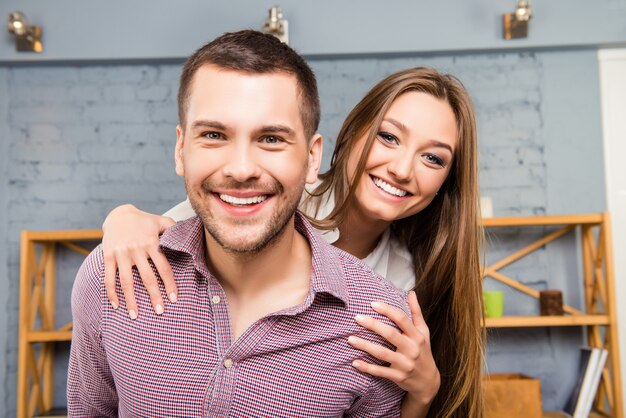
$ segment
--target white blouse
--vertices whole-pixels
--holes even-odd
[[[362,261],[370,267],[378,274],[386,278],[398,288],[408,291],[414,287],[415,279],[413,266],[410,253],[406,247],[399,242],[396,238],[391,236],[391,232],[387,228],[374,250],[365,258]],[[183,220],[188,219],[196,215],[188,199],[167,211],[164,215],[172,218],[177,222]],[[323,203],[316,216],[322,218],[329,214],[334,204],[332,196],[328,196]],[[333,230],[318,230],[321,236],[328,242],[332,244],[339,238],[339,229]],[[306,211],[306,206],[299,209]]]

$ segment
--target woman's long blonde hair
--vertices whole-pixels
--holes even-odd
[[[335,229],[344,222],[355,201],[355,190],[376,136],[382,119],[395,99],[406,92],[413,91],[423,92],[445,101],[451,106],[457,122],[458,140],[450,172],[434,200],[422,211],[412,216],[394,221],[391,226],[391,233],[405,244],[413,258],[416,279],[415,288],[423,314],[430,331],[432,352],[441,376],[441,386],[430,408],[429,417],[480,418],[484,416],[481,377],[483,361],[484,333],[481,323],[483,314],[480,263],[482,247],[482,230],[479,224],[477,142],[475,117],[471,100],[465,88],[458,79],[429,68],[413,68],[394,73],[374,86],[349,114],[338,135],[329,171],[320,176],[322,182],[305,200],[305,206],[319,210],[323,195],[332,190],[334,197],[334,208],[328,216],[320,220],[310,219],[319,229]],[[354,173],[347,173],[347,161],[357,142],[367,133],[366,143]]]

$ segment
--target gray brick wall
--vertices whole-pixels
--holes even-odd
[[[0,216],[0,265],[0,302],[6,313],[0,320],[0,387],[6,388],[0,395],[0,416],[14,416],[17,348],[19,243],[19,231],[23,229],[41,230],[98,227],[109,210],[120,203],[131,202],[149,211],[162,212],[184,197],[184,184],[175,175],[172,157],[177,119],[175,101],[180,65],[120,65],[116,66],[47,66],[0,68],[0,88],[6,86],[6,94],[0,94],[0,170],[2,174]],[[318,77],[323,108],[320,132],[325,136],[325,168],[329,161],[336,134],[347,112],[377,80],[398,69],[420,65],[428,65],[457,75],[465,84],[474,98],[479,122],[482,193],[493,197],[496,215],[541,214],[548,212],[547,185],[550,181],[546,167],[544,119],[546,102],[555,102],[558,91],[547,96],[543,81],[546,76],[545,53],[492,54],[378,59],[311,60]],[[524,371],[544,378],[544,401],[547,408],[559,407],[570,388],[562,382],[571,380],[574,360],[564,365],[556,360],[555,349],[564,350],[566,359],[571,360],[580,339],[580,331],[534,330],[498,331],[489,341],[489,371]],[[530,276],[529,283],[540,288],[550,285],[552,271],[546,254],[540,254],[538,263],[517,267],[515,274]],[[522,311],[529,309],[528,301],[507,294],[507,309]],[[73,276],[70,272],[59,282],[68,303]],[[571,61],[589,65],[589,55],[565,52]],[[60,376],[56,401],[64,403],[63,380]],[[592,91],[597,91],[597,79],[584,80]],[[572,212],[587,211],[586,206],[572,207]],[[526,237],[513,235],[513,242],[523,241]],[[595,140],[601,145],[599,124]],[[569,129],[577,130],[575,122]]]

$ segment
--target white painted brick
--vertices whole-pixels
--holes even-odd
[[[28,134],[31,142],[57,142],[62,139],[61,132],[58,125],[48,124],[33,124],[28,127]]]
[[[30,85],[19,85],[19,84],[12,87],[12,106],[19,105],[19,106],[30,105],[65,103],[70,102],[69,87],[67,86],[50,85],[46,86],[45,85],[34,87]]]
[[[137,98],[141,101],[161,102],[167,100],[170,96],[170,87],[162,85],[153,85],[146,88],[137,91]]]
[[[117,123],[122,122],[129,123],[148,122],[150,119],[149,111],[145,107],[135,104],[125,104],[111,105],[110,104],[94,105],[89,106],[84,109],[83,114],[84,121],[94,123]]]
[[[63,142],[40,142],[38,143],[15,143],[10,145],[9,155],[17,162],[38,162],[61,163],[68,163],[76,160],[76,155],[73,149],[69,149]]]
[[[78,147],[78,160],[82,162],[94,163],[103,162],[129,161],[133,155],[131,148],[127,146],[116,146],[98,147],[96,143],[84,143]]]
[[[50,66],[52,67],[24,67],[12,70],[10,78],[10,85],[37,86],[71,85],[75,83],[78,79],[78,72],[76,68],[64,66],[60,67]]]
[[[165,104],[157,104],[152,107],[150,114],[150,121],[157,123],[170,123],[175,126],[178,122],[178,117],[177,108],[172,104],[167,105]]]
[[[83,102],[93,102],[98,101],[102,99],[102,91],[100,87],[91,85],[75,85],[69,88],[69,98],[74,102],[80,103]]]
[[[39,105],[25,108],[18,107],[14,107],[9,110],[9,116],[12,122],[18,125],[24,126],[33,123],[69,123],[81,120],[81,109],[73,106],[62,106]]]
[[[106,103],[133,103],[136,98],[136,87],[130,84],[122,84],[120,85],[107,86],[104,90],[104,99]]]

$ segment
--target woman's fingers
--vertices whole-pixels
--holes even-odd
[[[417,356],[419,344],[414,344],[413,339],[417,340],[419,342],[424,339],[424,336],[417,332],[410,321],[405,314],[402,314],[409,323],[409,326],[413,328],[412,334],[413,338],[407,334],[404,334],[397,329],[378,320],[365,315],[358,315],[354,318],[358,324],[371,331],[379,335],[393,345],[399,351],[401,351],[412,357]]]
[[[105,273],[104,282],[107,296],[113,308],[116,309],[119,307],[119,300],[117,296],[116,289],[116,285],[117,265],[115,257],[112,253],[108,253],[104,252],[104,263]]]
[[[406,378],[406,374],[399,371],[399,370],[389,367],[368,363],[362,360],[354,360],[352,363],[353,366],[360,371],[374,376],[380,377],[391,380],[397,384],[401,384]]]
[[[407,315],[404,311],[382,302],[372,302],[372,308],[378,313],[385,316],[395,323],[402,332],[412,338],[417,338],[417,334],[420,332],[412,320]]]
[[[407,296],[407,300],[412,316],[412,320],[413,324],[417,329],[420,332],[429,340],[430,340],[428,327],[424,319],[415,291],[410,291]]]
[[[393,365],[394,367],[408,372],[412,369],[413,362],[405,357],[402,353],[391,350],[389,348],[355,336],[350,336],[347,341],[354,347],[371,355],[380,360]]]
[[[136,319],[138,315],[138,311],[134,293],[132,266],[131,262],[127,256],[117,257],[118,268],[120,283],[126,304],[128,314],[131,319]]]
[[[158,247],[155,249],[151,249],[148,254],[155,266],[164,285],[167,297],[172,302],[177,302],[177,287],[171,267],[169,262],[165,256]]]
[[[154,311],[159,315],[163,313],[164,307],[163,301],[157,278],[152,269],[152,267],[148,261],[147,255],[142,252],[134,254],[134,260],[140,276],[145,287],[150,297]]]

